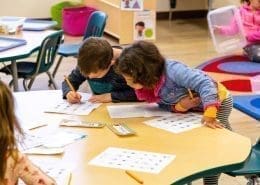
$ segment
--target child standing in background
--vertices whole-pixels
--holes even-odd
[[[16,118],[14,111],[14,99],[11,92],[7,86],[0,80],[0,116],[1,120],[0,127],[0,139],[1,145],[0,143],[1,148],[0,153],[0,185],[16,185],[19,179],[23,180],[25,184],[36,185],[54,185],[56,184],[54,180],[48,176],[44,174],[41,170],[34,165],[32,163],[26,156],[18,151],[15,136],[15,131],[21,135],[22,131]]]
[[[139,100],[144,100],[150,102],[157,102],[159,106],[173,112],[186,112],[193,108],[197,104],[198,99],[194,98],[193,101],[182,101],[189,95],[188,90],[190,90],[198,95],[202,102],[197,108],[199,108],[204,112],[202,122],[207,126],[213,128],[220,128],[224,127],[231,130],[228,118],[229,118],[232,108],[232,98],[224,86],[216,82],[200,70],[190,68],[181,63],[171,60],[164,59],[155,45],[145,41],[140,41],[123,50],[115,65],[117,71],[123,75],[129,86],[133,87]],[[214,176],[204,178],[204,184],[217,184],[219,175],[218,174]]]
[[[116,48],[112,48],[110,44],[105,39],[96,37],[91,37],[85,40],[79,51],[78,64],[76,68],[72,70],[68,78],[74,88],[77,90],[81,84],[87,80],[92,91],[93,95],[89,100],[90,102],[97,103],[117,102],[126,101],[137,101],[137,99],[134,90],[126,84],[126,82],[122,76],[114,72],[113,66],[116,58],[120,55],[121,49]],[[81,98],[80,94],[71,90],[65,80],[62,85],[63,98],[67,99],[68,102],[73,103],[79,103]]]
[[[242,5],[240,6],[239,11],[245,35],[247,42],[247,46],[243,47],[246,54],[252,61],[256,62],[260,62],[260,9],[260,0],[241,0]],[[236,19],[234,19],[229,26],[214,26],[214,31],[217,33],[225,35],[232,35],[237,33],[238,31],[238,27],[236,23]]]

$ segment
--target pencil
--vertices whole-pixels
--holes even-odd
[[[138,182],[138,183],[143,184],[144,183],[143,180],[142,180],[138,177],[132,173],[126,170],[125,169],[125,173]]]
[[[190,89],[188,89],[188,92],[191,99],[193,99],[194,98],[192,93]]]
[[[74,88],[70,82],[67,76],[65,74],[64,76],[65,80],[69,87],[71,91],[76,92]]]

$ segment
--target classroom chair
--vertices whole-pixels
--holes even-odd
[[[42,42],[37,55],[36,62],[28,61],[21,61],[17,62],[17,68],[18,78],[23,78],[23,86],[26,91],[31,89],[31,87],[35,79],[39,74],[46,73],[49,77],[49,79],[53,85],[54,88],[57,89],[57,86],[52,75],[49,71],[50,67],[53,65],[57,52],[60,43],[62,39],[63,33],[63,31],[58,31],[46,37]],[[11,75],[11,64],[9,64],[2,68],[1,68],[0,72],[2,72],[8,75]],[[11,80],[8,86],[12,86],[13,82],[13,80]],[[29,84],[27,84],[27,83],[29,79]]]
[[[247,185],[260,185],[260,147],[260,138],[259,138],[257,143],[253,146],[250,154],[245,164],[241,169],[230,172],[226,172],[226,174],[227,174],[234,177],[239,176],[245,176],[247,179],[248,180]]]
[[[106,13],[105,13],[101,11],[95,11],[90,15],[85,31],[84,35],[83,40],[87,38],[92,36],[97,37],[102,37],[106,23],[107,17]],[[56,74],[61,62],[64,56],[65,57],[77,57],[79,50],[79,49],[81,46],[82,42],[78,43],[68,44],[61,44],[58,50],[58,53],[60,56],[52,74],[54,78]]]

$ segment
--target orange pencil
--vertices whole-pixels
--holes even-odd
[[[64,76],[65,80],[69,87],[71,91],[76,92],[74,88],[70,82],[67,76],[65,74]]]
[[[138,182],[138,183],[142,184],[145,182],[142,180],[138,177],[132,173],[126,170],[125,173]]]

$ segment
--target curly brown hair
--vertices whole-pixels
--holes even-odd
[[[242,0],[239,2],[243,3],[247,2],[245,3],[250,4],[250,0]]]
[[[0,82],[0,117],[1,121],[0,122],[0,144],[1,148],[0,153],[0,182],[3,182],[6,169],[7,161],[7,157],[12,156],[16,161],[18,157],[17,154],[17,149],[15,135],[15,130],[19,131],[18,132],[18,133],[22,133],[21,127],[19,126],[14,110],[14,99],[12,94],[9,88],[1,81]]]
[[[160,79],[162,74],[163,74],[164,68],[165,59],[164,58],[160,53],[158,49],[153,43],[145,41],[138,41],[130,46],[130,47],[125,48],[122,52],[120,56],[117,60],[114,67],[117,72],[121,74],[129,76],[133,78],[133,82],[136,83],[142,84],[144,87],[149,88],[153,88]]]
[[[113,50],[111,46],[108,41],[102,38],[96,37],[92,37],[85,39],[79,51],[78,60],[78,66],[81,72],[82,73],[88,75],[89,73],[96,72],[99,70],[103,70],[107,69],[110,65],[113,57]]]

